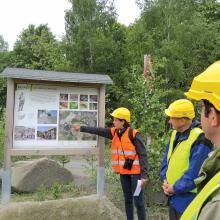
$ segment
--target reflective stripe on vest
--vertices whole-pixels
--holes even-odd
[[[120,165],[124,165],[124,161],[112,161],[112,165],[119,164]],[[134,160],[133,165],[139,165],[139,161],[138,160]]]
[[[220,188],[220,172],[218,172],[204,187],[196,197],[190,204],[185,211],[181,217],[180,220],[197,220],[199,216],[200,211],[203,205],[210,195]]]
[[[124,154],[127,155],[136,155],[136,152],[132,151],[124,151]],[[112,150],[112,154],[123,154],[123,151],[121,150]]]
[[[114,170],[116,173],[125,174],[140,174],[140,169],[139,158],[136,152],[135,147],[129,137],[129,132],[130,128],[126,129],[127,130],[123,133],[121,138],[119,138],[115,128],[111,128],[111,132],[113,137],[112,140],[111,148],[112,152],[112,163]],[[123,167],[125,161],[125,157],[126,158],[134,160],[131,170],[125,169]],[[138,130],[133,129],[133,136],[134,138]]]
[[[176,135],[177,131],[175,129],[172,133],[170,141],[170,144],[167,156],[168,169],[167,170],[166,177],[169,184],[174,185],[176,181],[182,177],[184,173],[188,170],[189,166],[189,161],[191,148],[193,144],[201,133],[203,133],[203,131],[199,128],[193,128],[190,132],[188,139],[181,142],[175,147],[174,152],[173,149],[174,142]],[[196,192],[196,188],[190,191],[192,192]]]

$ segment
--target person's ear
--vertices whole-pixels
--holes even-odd
[[[211,125],[211,126],[215,127],[219,125],[220,123],[220,116],[219,115],[213,107],[212,106],[210,113],[209,114],[209,118]]]
[[[219,113],[215,111],[217,119],[217,126],[220,126],[220,114]]]

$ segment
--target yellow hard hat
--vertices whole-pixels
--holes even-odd
[[[188,92],[185,93],[186,96],[193,99],[197,100],[201,100],[203,99],[207,100],[212,103],[215,107],[216,109],[220,111],[220,60],[214,63],[207,68],[206,70],[196,77],[193,80],[191,87]]]
[[[168,109],[165,109],[165,114],[170,117],[175,117],[180,118],[185,117],[191,119],[193,119],[195,116],[194,106],[193,105],[189,100],[185,99],[180,99],[175,101],[169,105]]]
[[[112,112],[114,113],[109,114],[112,116],[119,119],[123,119],[127,121],[128,122],[130,122],[130,118],[131,116],[130,112],[127,108],[121,107],[116,109]]]

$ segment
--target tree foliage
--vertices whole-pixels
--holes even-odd
[[[39,25],[37,28],[33,25],[29,25],[29,27],[22,32],[16,42],[14,48],[12,55],[12,66],[16,67],[25,68],[44,70],[61,70],[65,68],[68,69],[68,64],[66,61],[64,52],[62,51],[62,47],[60,43],[56,40],[52,33],[46,25]]]
[[[139,21],[131,27],[128,41],[131,46],[135,44],[135,50],[130,52],[132,59],[139,63],[144,53],[150,53],[158,65],[154,66],[159,75],[161,75],[168,80],[168,86],[171,88],[185,90],[189,85],[193,77],[211,63],[219,58],[219,22],[216,18],[219,14],[220,4],[216,1],[212,0],[208,1],[200,1],[186,0],[182,1],[172,0],[159,0],[155,1],[145,1],[145,7]]]
[[[10,52],[8,50],[8,44],[0,34],[0,71],[1,73],[4,69],[5,68],[10,65]],[[2,118],[6,103],[6,80],[2,78],[0,78],[0,118]]]
[[[0,52],[7,51],[8,51],[8,43],[4,40],[3,36],[0,35]]]
[[[88,72],[105,73],[110,74],[117,83],[118,77],[120,71],[126,64],[127,59],[126,36],[126,27],[116,22],[116,13],[111,0],[102,0],[98,1],[94,0],[89,1],[87,0],[71,0],[72,7],[66,14],[66,40],[68,48],[67,49],[67,59],[70,61],[72,70],[75,71]]]

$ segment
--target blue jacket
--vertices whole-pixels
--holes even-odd
[[[198,175],[200,169],[204,161],[208,156],[209,153],[213,150],[213,146],[211,142],[207,139],[206,139],[204,134],[201,134],[197,139],[193,145],[191,149],[190,156],[189,160],[190,162],[189,168],[179,180],[175,183],[173,187],[175,194],[169,197],[169,205],[173,207],[178,213],[183,213],[184,211],[194,198],[197,194],[189,192],[196,187],[194,180]],[[200,123],[194,120],[191,126],[188,130],[181,133],[177,131],[176,137],[174,141],[174,146],[178,147],[178,143],[187,139],[189,135],[191,129],[195,127],[200,127]],[[165,152],[163,158],[160,173],[161,182],[166,179],[166,174],[168,166],[167,161],[167,155],[169,148],[169,144],[167,144]]]

